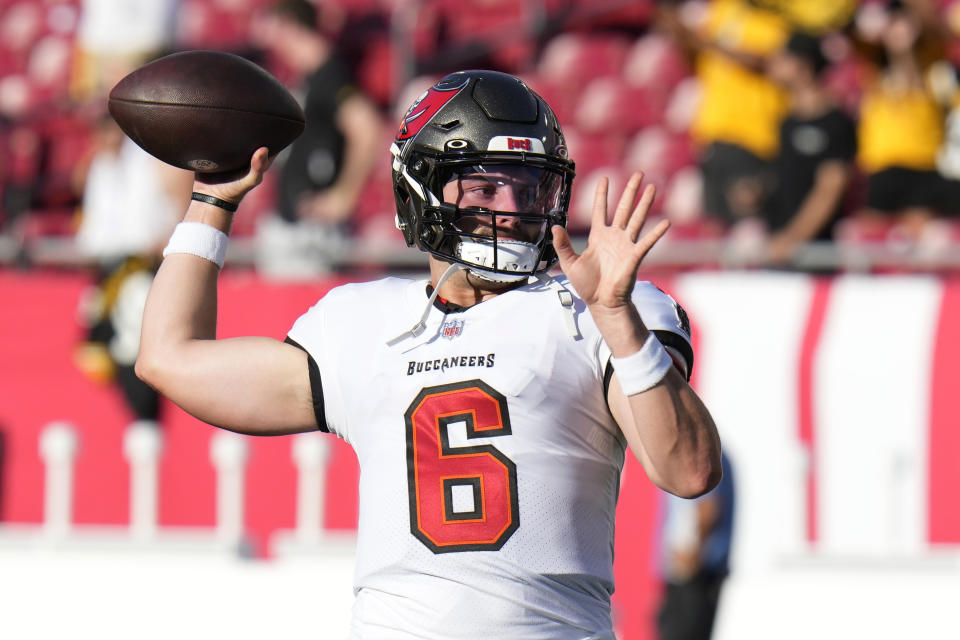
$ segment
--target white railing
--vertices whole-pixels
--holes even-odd
[[[244,505],[246,497],[245,473],[250,451],[249,438],[226,431],[219,431],[211,438],[209,455],[215,474],[215,525],[211,527],[162,527],[158,519],[160,459],[163,453],[163,434],[161,426],[149,421],[138,421],[129,425],[124,435],[122,452],[129,465],[130,482],[129,525],[119,527],[74,524],[75,460],[82,444],[77,428],[68,421],[54,421],[44,427],[39,438],[39,452],[45,470],[43,521],[38,525],[0,524],[0,544],[19,544],[65,546],[99,544],[127,544],[138,549],[169,546],[211,548],[244,555],[248,549]],[[296,435],[292,449],[292,461],[297,471],[296,520],[295,531],[278,531],[273,546],[281,556],[285,549],[313,553],[329,546],[330,538],[324,531],[326,473],[331,447],[322,433]],[[331,550],[341,554],[352,541],[352,537],[340,535]]]
[[[825,270],[854,273],[866,273],[881,269],[927,272],[934,271],[954,272],[960,269],[960,253],[954,245],[931,249],[920,246],[907,248],[890,243],[867,244],[863,245],[827,242],[812,242],[800,249],[787,267],[798,271]],[[645,258],[644,265],[663,269],[720,268],[733,270],[762,268],[764,264],[759,246],[746,249],[730,239],[672,240],[669,235]],[[332,250],[328,258],[333,265],[346,272],[381,264],[385,270],[400,272],[414,271],[425,272],[428,268],[425,254],[402,246],[352,240],[336,250]],[[26,255],[30,265],[66,268],[90,267],[89,259],[79,252],[72,237],[48,237],[35,239],[29,246],[21,246],[8,237],[0,234],[0,265],[9,265]],[[255,240],[240,237],[232,240],[226,266],[257,266]],[[586,236],[576,233],[572,238],[573,247],[581,252],[586,244]]]
[[[245,490],[244,469],[249,456],[249,446],[243,437],[226,431],[216,432],[212,439],[210,451],[211,460],[216,472],[216,536],[226,544],[242,542],[244,527],[244,496]]]
[[[296,526],[295,537],[300,544],[313,544],[319,542],[323,536],[326,484],[326,465],[329,458],[329,445],[323,434],[317,433],[299,434],[293,444],[293,459],[298,471],[297,481]]]
[[[73,502],[73,481],[74,461],[78,448],[78,440],[75,429],[69,423],[60,421],[49,424],[40,436],[40,453],[45,465],[45,487],[43,531],[49,539],[60,539],[69,535],[72,524]]]
[[[150,539],[156,537],[158,524],[157,514],[158,494],[158,467],[162,446],[162,439],[159,425],[151,421],[136,421],[128,427],[124,437],[124,453],[130,467],[130,531],[132,536],[142,539]]]

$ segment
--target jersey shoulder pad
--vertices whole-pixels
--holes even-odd
[[[684,362],[683,369],[688,381],[693,370],[694,357],[689,319],[684,309],[669,295],[648,281],[640,281],[636,283],[633,295],[633,300],[645,325],[671,353],[672,357],[681,356]]]
[[[647,328],[651,330],[668,331],[679,334],[689,342],[691,335],[691,331],[689,319],[684,309],[671,296],[648,281],[637,281],[632,298]]]

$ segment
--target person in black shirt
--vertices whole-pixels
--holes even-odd
[[[819,38],[798,32],[792,35],[785,46],[770,62],[769,75],[789,92],[790,110],[780,127],[780,150],[776,161],[777,189],[765,213],[769,237],[766,249],[766,262],[776,265],[789,263],[807,242],[831,239],[833,226],[841,211],[856,149],[856,133],[854,121],[835,104],[821,81],[821,75],[827,66]]]
[[[383,122],[377,107],[354,81],[350,69],[338,54],[333,42],[320,28],[316,7],[306,0],[280,0],[264,10],[255,23],[254,40],[300,79],[300,87],[293,90],[300,98],[306,118],[305,130],[279,161],[278,213],[286,232],[281,234],[275,243],[280,254],[289,258],[298,251],[299,244],[314,238],[316,247],[305,247],[307,261],[318,263],[326,259],[324,248],[336,247],[351,232],[351,220],[374,165],[382,142]]]

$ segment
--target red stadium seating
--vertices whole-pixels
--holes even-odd
[[[609,179],[608,197],[609,209],[612,211],[617,199],[625,186],[628,176],[618,165],[597,168],[585,174],[579,174],[576,181],[569,213],[568,227],[572,233],[581,233],[589,229],[592,215],[595,190],[597,185],[601,178],[605,177]]]
[[[566,87],[572,90],[579,90],[591,79],[606,76],[620,76],[631,41],[625,36],[598,34],[563,33],[550,40],[544,49],[537,65],[537,73],[544,82]]]
[[[623,65],[623,77],[630,85],[645,87],[653,91],[668,93],[683,79],[690,76],[691,71],[681,52],[669,38],[661,34],[653,33],[637,39],[629,49]]]
[[[574,117],[576,123],[583,131],[616,133],[622,135],[628,135],[660,121],[663,111],[650,99],[650,95],[644,88],[627,86],[618,76],[607,76],[594,79],[587,84],[577,105]]]
[[[575,124],[564,126],[565,135],[570,156],[575,162],[578,175],[584,175],[601,166],[611,166],[621,164],[625,147],[625,136],[614,134],[585,132],[578,128]]]
[[[688,137],[674,133],[662,126],[656,125],[640,130],[630,141],[626,149],[623,166],[627,171],[642,171],[656,184],[664,185],[677,171],[696,163],[692,144]]]

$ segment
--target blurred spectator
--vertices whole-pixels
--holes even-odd
[[[657,620],[658,640],[710,640],[722,587],[729,573],[729,559],[732,539],[735,501],[735,485],[733,472],[729,458],[722,452],[721,459],[723,475],[720,484],[704,496],[690,500],[664,493],[664,517],[661,542],[662,566],[665,588]]]
[[[11,127],[9,132],[5,132],[4,141],[4,153],[1,160],[3,184],[2,215],[0,213],[0,230],[5,231],[12,227],[33,205],[39,179],[38,174],[41,161],[42,143],[41,137],[33,127],[19,124]]]
[[[77,168],[76,182],[82,186],[83,194],[81,220],[76,237],[77,248],[85,255],[101,265],[115,264],[132,255],[158,255],[170,232],[189,202],[192,173],[168,165],[150,155],[125,136],[113,120],[105,113],[98,123],[94,146],[89,155]]]
[[[880,66],[874,78],[869,82],[860,106],[858,163],[867,176],[867,209],[857,217],[862,225],[883,227],[892,223],[907,240],[917,240],[928,222],[954,207],[956,184],[944,179],[937,171],[937,156],[944,142],[945,109],[937,101],[927,82],[926,72],[943,52],[938,16],[927,3],[894,0],[887,3],[885,12],[876,19]]]
[[[848,26],[856,11],[858,0],[753,0],[755,4],[769,8],[782,14],[797,30],[812,34],[823,35],[829,32],[840,30]]]
[[[303,84],[299,89],[307,122],[305,130],[279,161],[279,220],[267,221],[262,228],[263,267],[279,275],[311,275],[329,268],[329,262],[349,235],[351,220],[376,160],[381,157],[382,121],[377,109],[352,80],[348,69],[333,48],[333,41],[319,28],[316,8],[306,0],[280,0],[257,18],[253,28],[255,41],[282,64],[293,70]]]
[[[165,164],[149,155],[130,140],[108,116],[103,116],[96,132],[96,143],[88,159],[78,167],[76,179],[83,189],[81,219],[76,238],[77,249],[97,266],[97,284],[80,303],[80,315],[88,330],[86,340],[75,352],[75,362],[88,377],[100,382],[116,381],[135,419],[156,421],[159,413],[158,395],[134,375],[133,366],[137,356],[143,307],[163,245],[189,201],[193,174]]]
[[[744,217],[759,215],[770,188],[770,162],[777,149],[777,127],[784,113],[786,104],[783,93],[765,74],[766,58],[781,48],[789,33],[786,21],[779,15],[745,0],[711,0],[702,16],[696,4],[671,2],[663,4],[658,15],[658,24],[673,37],[694,60],[694,67],[701,89],[700,105],[690,132],[702,149],[701,165],[704,177],[704,205],[707,214],[718,218],[729,224]]]
[[[810,241],[831,240],[833,224],[841,212],[856,150],[856,134],[854,121],[833,102],[821,79],[827,65],[820,38],[796,31],[783,49],[770,60],[769,75],[789,92],[789,112],[781,124],[779,151],[776,161],[776,190],[765,213],[769,237],[766,259],[771,264],[783,264],[793,260],[798,249]]]
[[[263,6],[263,0],[178,0],[178,9],[176,17],[176,47],[183,50],[204,49],[239,51],[249,46],[249,27],[251,16],[259,6]]]
[[[180,0],[82,0],[77,42],[77,59],[73,83],[74,96],[78,99],[100,99],[127,73],[149,59],[172,47],[175,35],[175,19]]]

